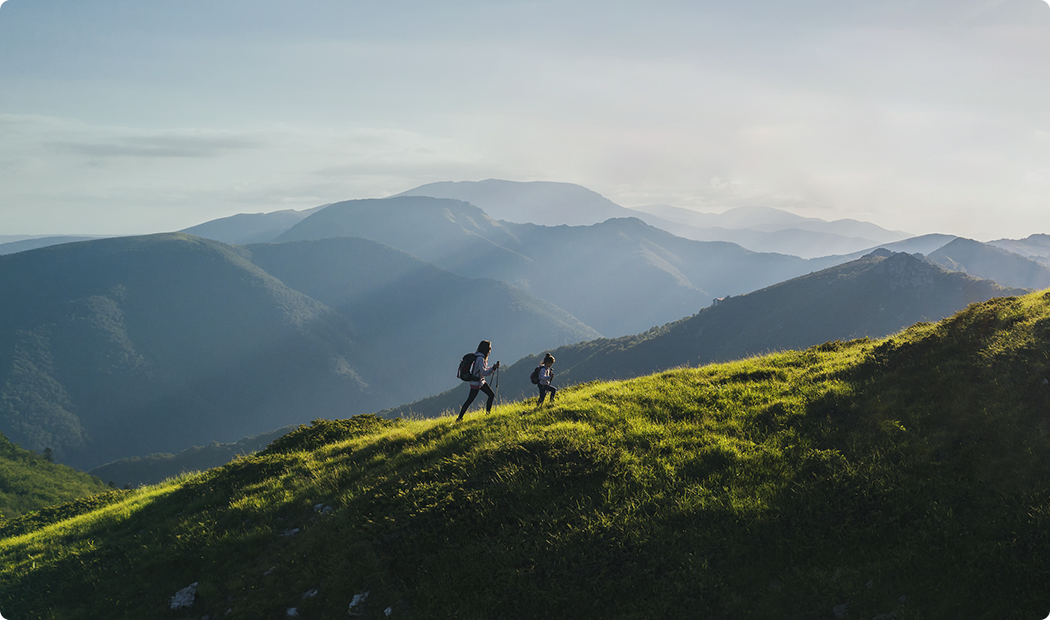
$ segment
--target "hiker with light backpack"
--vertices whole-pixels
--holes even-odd
[[[486,377],[499,370],[501,362],[497,361],[493,367],[488,366],[487,360],[492,348],[491,341],[484,340],[479,343],[476,353],[467,353],[461,360],[457,374],[460,379],[470,382],[470,390],[468,398],[462,406],[461,411],[456,421],[461,421],[469,407],[475,399],[479,391],[484,392],[487,396],[486,413],[490,413],[495,397],[494,393],[486,381]]]
[[[543,404],[545,398],[548,393],[550,394],[550,402],[553,403],[557,389],[550,385],[555,373],[551,369],[556,359],[548,352],[544,357],[542,363],[535,368],[530,377],[531,382],[539,387],[539,397],[537,407]]]

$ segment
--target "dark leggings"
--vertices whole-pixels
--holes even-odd
[[[543,403],[547,393],[550,393],[550,402],[554,402],[555,392],[556,394],[557,389],[551,386],[545,385],[539,385],[540,397],[539,395],[538,405]]]
[[[495,395],[489,385],[486,383],[477,388],[471,387],[469,395],[462,407],[459,415],[459,419],[462,419],[467,410],[475,399],[479,391],[483,392],[487,395],[486,410],[487,413],[491,411]]]

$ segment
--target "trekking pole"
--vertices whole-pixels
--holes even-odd
[[[495,381],[496,399],[496,403],[498,407],[500,405],[499,396],[499,367],[497,367],[495,373]]]

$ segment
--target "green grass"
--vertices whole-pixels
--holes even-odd
[[[0,522],[0,612],[10,618],[280,618],[293,606],[303,618],[345,618],[354,595],[369,592],[362,617],[425,618],[832,618],[836,609],[852,618],[1042,618],[1050,607],[1050,299],[1050,292],[977,304],[938,324],[921,324],[885,340],[843,342],[700,368],[684,368],[623,382],[598,382],[562,389],[554,406],[512,403],[456,424],[452,418],[386,421],[370,415],[335,421],[319,420],[276,441],[265,451],[210,471]],[[194,581],[200,586],[191,610],[169,611],[169,597]]]
[[[13,444],[0,433],[0,524],[5,519],[15,518],[41,509],[48,506],[111,490],[100,479],[63,465],[53,463],[46,457],[21,448]]]

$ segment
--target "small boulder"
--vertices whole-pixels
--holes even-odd
[[[184,588],[171,597],[170,608],[173,610],[184,609],[192,607],[195,601],[196,590],[199,582],[195,582]]]
[[[364,591],[366,592],[354,596],[348,608],[348,614],[351,616],[357,616],[362,615],[364,604],[371,591]]]

